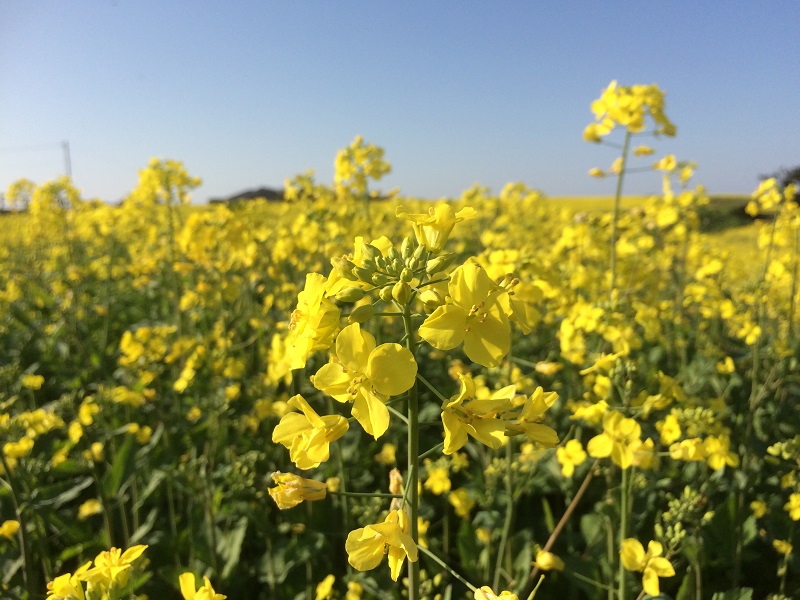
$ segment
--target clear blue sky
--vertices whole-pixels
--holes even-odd
[[[456,196],[477,181],[498,193],[504,183],[519,180],[552,195],[612,194],[614,181],[588,178],[589,167],[607,167],[614,158],[613,150],[582,142],[581,131],[591,121],[590,103],[613,78],[625,85],[657,82],[667,93],[667,114],[678,127],[678,137],[655,142],[659,152],[698,162],[697,180],[714,193],[753,191],[760,174],[800,163],[800,1],[573,2],[542,0],[441,1],[335,0],[328,1],[74,0],[0,0],[0,191],[21,176],[42,182],[64,173],[61,141],[70,141],[73,179],[85,196],[117,201],[134,187],[138,172],[152,156],[179,159],[205,183],[194,194],[195,202],[263,185],[281,187],[284,179],[313,167],[320,182],[331,183],[335,153],[359,134],[384,148],[394,170],[378,187],[399,187],[402,194],[426,197]],[[661,188],[657,177],[647,174],[629,178],[628,193],[649,193]]]

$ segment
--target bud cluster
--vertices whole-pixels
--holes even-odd
[[[336,299],[345,302],[355,302],[362,299],[369,291],[377,290],[381,300],[406,305],[414,295],[413,285],[444,270],[455,260],[455,255],[441,253],[433,258],[432,253],[409,236],[404,239],[399,250],[391,246],[384,256],[376,246],[368,243],[363,243],[361,265],[357,265],[348,256],[336,257],[331,260],[332,265],[341,276],[360,285],[349,286],[336,294]],[[356,315],[356,321],[363,315]],[[364,309],[368,307],[358,307]]]

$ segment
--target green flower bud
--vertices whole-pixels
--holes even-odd
[[[391,302],[393,298],[392,295],[393,286],[386,286],[381,289],[379,293],[379,297],[386,302]]]
[[[375,260],[382,255],[381,254],[380,250],[374,246],[368,243],[364,243],[362,246],[362,249],[365,255],[366,256]]]
[[[348,323],[364,323],[374,315],[375,309],[372,304],[359,306],[353,309],[348,318]]]
[[[341,257],[335,257],[331,259],[331,263],[334,269],[342,276],[351,281],[357,281],[358,277],[353,272],[355,265],[348,259]]]
[[[372,281],[373,271],[362,267],[354,267],[353,272],[357,277],[360,280],[364,282],[371,283]]]
[[[407,283],[402,281],[398,281],[392,288],[392,297],[397,303],[401,305],[405,305],[409,301],[411,297],[411,288]]]
[[[402,258],[406,260],[410,258],[413,254],[414,250],[414,241],[412,237],[408,236],[403,239],[401,246],[401,252]]]
[[[371,279],[372,283],[376,285],[382,286],[387,284],[391,282],[391,278],[385,274],[381,273],[373,273]]]
[[[394,261],[398,260],[402,261],[402,256],[400,252],[395,248],[394,247],[390,247],[388,251],[387,255],[390,260],[394,262]]]
[[[413,278],[413,273],[410,269],[406,268],[403,268],[400,274],[400,276],[401,280],[408,283],[409,281],[410,283]]]
[[[335,295],[336,300],[343,302],[356,302],[362,299],[365,295],[364,289],[357,287],[349,287],[345,288]]]
[[[426,272],[430,275],[443,271],[453,263],[455,259],[455,254],[440,254],[440,255],[428,261],[426,268]]]

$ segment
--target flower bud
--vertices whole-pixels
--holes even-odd
[[[335,257],[330,260],[333,267],[340,275],[349,280],[357,282],[358,278],[353,272],[355,265],[348,259],[341,257]]]
[[[406,268],[403,268],[400,274],[400,277],[402,281],[407,282],[407,283],[412,281],[413,277],[413,273],[410,269]]]
[[[372,279],[373,271],[362,267],[354,267],[352,273],[356,275],[358,279],[364,282],[372,283]]]
[[[409,301],[411,297],[411,289],[407,282],[402,281],[398,281],[392,288],[392,297],[397,303],[401,305],[405,305]]]
[[[428,261],[426,268],[426,272],[430,275],[443,271],[453,263],[455,259],[455,254],[440,254],[440,255]]]
[[[372,283],[376,285],[382,286],[387,284],[391,281],[390,277],[385,274],[381,273],[374,273],[371,278]]]
[[[414,249],[414,242],[412,237],[408,236],[403,239],[401,246],[401,254],[404,259],[408,259],[413,255]]]
[[[365,256],[373,259],[374,260],[381,256],[380,250],[371,244],[365,242],[362,246],[362,250]]]
[[[393,298],[392,295],[393,286],[386,286],[381,289],[379,293],[379,297],[386,302],[391,302]]]
[[[362,288],[354,287],[349,287],[343,289],[335,295],[336,300],[343,302],[356,302],[360,300],[364,297],[365,293]]]
[[[373,305],[369,304],[370,305],[364,305],[354,308],[351,312],[348,318],[348,323],[363,323],[370,319],[375,314],[375,309]]]
[[[395,248],[391,246],[388,250],[387,255],[390,260],[394,262],[398,260],[402,261],[402,256],[400,252]]]

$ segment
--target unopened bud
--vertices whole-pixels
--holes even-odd
[[[393,286],[392,291],[392,296],[395,301],[400,305],[404,305],[410,300],[411,296],[411,289],[407,282],[399,281]]]
[[[331,264],[338,273],[345,278],[352,281],[357,281],[358,277],[353,272],[355,265],[348,259],[341,257],[335,257],[331,259]]]
[[[364,323],[374,315],[375,309],[373,304],[359,306],[353,309],[348,318],[348,323]]]
[[[443,271],[453,263],[455,259],[455,254],[440,254],[440,255],[428,261],[426,268],[426,272],[430,275]]]
[[[403,268],[400,274],[400,276],[401,280],[408,283],[409,281],[410,283],[413,278],[413,273],[410,269],[406,268]]]
[[[403,239],[401,246],[401,254],[404,259],[409,259],[413,254],[414,250],[414,246],[413,237],[408,236]]]
[[[372,279],[373,271],[362,267],[353,267],[353,274],[357,276],[358,279],[364,282],[371,283]]]
[[[379,293],[379,297],[386,302],[391,302],[393,298],[392,295],[393,286],[386,286],[381,289]]]
[[[381,273],[373,273],[371,279],[372,283],[380,286],[388,284],[391,280],[390,277],[385,274]]]
[[[363,289],[358,287],[349,287],[343,289],[335,295],[336,300],[343,302],[356,302],[360,300],[364,297],[365,293]]]
[[[364,254],[374,260],[381,256],[380,250],[374,246],[368,243],[364,243],[362,246],[362,250]]]
[[[391,246],[388,250],[387,254],[388,258],[394,262],[394,261],[398,260],[402,260],[402,256],[400,252],[395,248]]]

